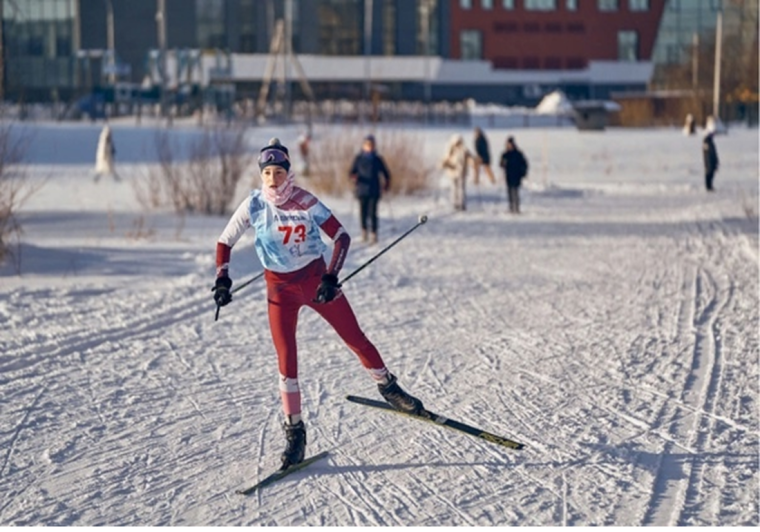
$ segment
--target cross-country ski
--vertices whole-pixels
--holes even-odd
[[[524,448],[524,444],[515,441],[509,438],[503,437],[441,415],[426,409],[417,414],[402,411],[394,408],[387,403],[376,400],[358,396],[349,395],[345,398],[350,402],[398,414],[425,421],[481,439],[485,441],[511,449],[520,450]]]
[[[281,469],[269,475],[257,483],[252,485],[249,487],[237,490],[236,493],[242,495],[249,495],[253,493],[306,467],[319,460],[328,456],[329,452],[324,450],[323,452],[308,458],[297,464],[291,465],[284,469]]]

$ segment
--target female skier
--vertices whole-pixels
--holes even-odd
[[[395,376],[389,372],[375,346],[369,341],[360,328],[349,302],[340,289],[338,277],[350,244],[350,237],[341,224],[324,204],[309,192],[295,185],[288,150],[274,137],[260,152],[258,162],[262,179],[262,188],[253,191],[238,207],[218,240],[216,252],[217,276],[214,289],[214,298],[218,306],[226,306],[232,299],[231,288],[232,282],[228,274],[231,249],[249,226],[255,228],[255,250],[265,270],[270,330],[278,359],[280,392],[285,418],[284,426],[287,443],[281,458],[283,469],[304,460],[307,434],[301,415],[301,398],[297,373],[296,323],[300,307],[306,306],[315,310],[331,325],[346,344],[357,356],[376,383],[383,398],[396,409],[418,414],[424,409],[421,401],[402,390]],[[320,229],[334,241],[334,249],[328,266],[323,257],[326,247],[320,236]]]

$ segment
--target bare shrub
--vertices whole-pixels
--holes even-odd
[[[179,214],[196,213],[210,215],[227,214],[238,184],[252,158],[246,145],[244,127],[232,128],[215,126],[204,128],[202,135],[187,145],[188,162],[178,162],[176,155],[180,150],[166,129],[157,132],[155,145],[159,163],[157,167],[150,167],[145,178],[134,181],[134,189],[138,203],[149,209],[170,206]]]
[[[156,231],[153,227],[149,227],[144,216],[140,216],[134,220],[133,219],[132,230],[126,232],[126,237],[134,240],[147,239],[153,237]]]
[[[742,190],[741,197],[742,208],[747,219],[750,220],[758,220],[758,198],[749,191]]]
[[[348,175],[353,161],[360,150],[366,131],[346,129],[341,132],[327,135],[312,144],[309,162],[310,175],[308,179],[309,187],[318,193],[340,196],[353,191],[353,187]],[[434,166],[426,164],[424,157],[424,139],[418,134],[400,130],[384,130],[375,134],[377,150],[384,160],[391,175],[391,195],[410,195],[428,188],[429,178],[435,171]]]
[[[14,134],[13,129],[13,123],[4,120],[0,110],[0,262],[4,261],[12,252],[12,242],[18,242],[21,232],[21,227],[16,216],[18,210],[21,206],[41,185],[35,186],[31,185],[28,180],[27,170],[23,163],[31,138],[31,134]]]

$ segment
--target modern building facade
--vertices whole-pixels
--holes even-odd
[[[53,2],[45,2],[38,0],[26,0],[22,2],[0,0],[2,15],[2,59],[3,69],[2,84],[5,97],[13,100],[26,99],[35,100],[56,98],[59,90],[66,91],[77,85],[74,72],[75,55],[80,46],[79,39],[80,32],[76,25],[77,13],[76,0],[61,0]]]
[[[452,58],[490,60],[497,69],[548,70],[579,70],[587,67],[590,61],[650,61],[659,24],[666,0],[456,0],[452,11]]]
[[[321,97],[359,97],[368,80],[380,87],[386,99],[473,99],[508,104],[533,104],[549,91],[562,87],[572,98],[606,97],[612,91],[645,90],[658,64],[686,60],[693,33],[712,32],[721,0],[2,0],[3,85],[5,98],[18,101],[69,101],[97,87],[113,83],[156,84],[156,53],[164,45],[177,78],[190,49],[204,57],[200,64],[202,84],[220,81],[233,84],[247,94],[254,93],[264,80],[277,21],[283,19],[291,47]],[[219,53],[227,58],[226,68],[219,70]],[[156,16],[163,6],[163,28]]]

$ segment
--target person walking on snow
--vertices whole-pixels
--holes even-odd
[[[454,209],[464,211],[466,207],[466,180],[468,165],[474,160],[474,156],[466,147],[462,135],[457,134],[452,136],[447,147],[445,155],[442,162],[442,166],[448,173],[452,181],[452,202]]]
[[[520,210],[519,188],[523,179],[527,176],[528,170],[528,164],[527,160],[523,154],[517,147],[513,137],[509,136],[506,142],[506,150],[501,154],[500,166],[504,169],[507,186],[507,190],[509,209],[511,213],[519,214]]]
[[[705,172],[705,186],[707,191],[714,191],[713,184],[714,176],[719,166],[719,161],[714,141],[714,133],[713,129],[709,129],[703,139],[702,145],[702,149]]]
[[[349,175],[355,186],[355,196],[359,200],[362,235],[362,240],[366,242],[368,237],[368,230],[370,233],[370,243],[376,243],[378,226],[377,208],[382,192],[389,192],[391,176],[383,159],[376,151],[376,144],[374,136],[368,135],[363,142],[361,151],[355,158],[349,171]],[[380,175],[383,175],[383,182],[381,186]]]
[[[474,174],[474,184],[478,186],[479,182],[480,167],[483,167],[492,185],[495,184],[495,178],[491,166],[490,151],[488,141],[484,133],[480,127],[476,127],[474,131],[475,135],[475,141],[474,141],[476,156]]]
[[[396,377],[389,372],[379,352],[362,331],[345,294],[341,291],[338,276],[349,249],[350,237],[340,222],[316,196],[295,185],[288,149],[275,138],[260,151],[258,162],[263,186],[253,191],[236,209],[218,240],[216,250],[216,279],[214,289],[214,300],[218,306],[226,306],[232,299],[229,266],[232,248],[249,226],[255,230],[255,250],[265,270],[270,331],[276,352],[279,372],[279,387],[285,419],[284,427],[287,443],[281,459],[283,469],[303,461],[305,454],[306,432],[301,413],[301,397],[297,369],[296,325],[300,308],[306,306],[317,312],[331,325],[368,372],[385,400],[396,409],[411,413],[422,413],[424,409],[421,401],[405,392],[399,385]],[[327,265],[323,256],[326,249],[319,232],[326,234],[334,243],[331,259]]]
[[[102,130],[99,139],[98,145],[96,151],[96,163],[94,180],[97,182],[102,175],[112,175],[117,180],[119,179],[114,167],[114,159],[116,151],[110,127],[106,124]]]

